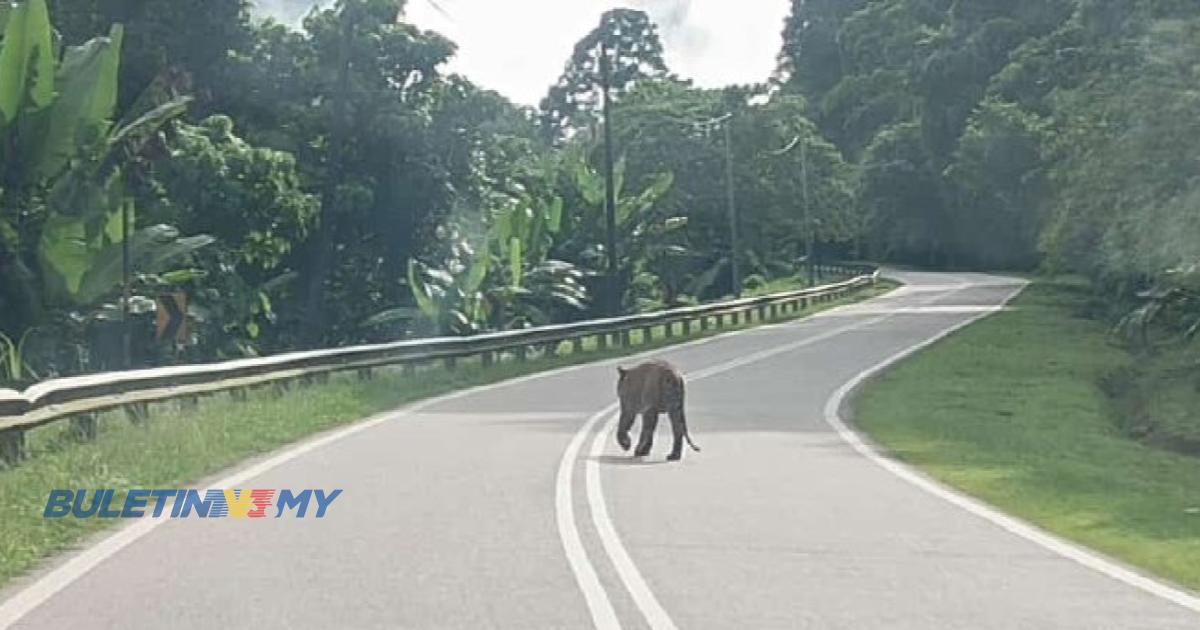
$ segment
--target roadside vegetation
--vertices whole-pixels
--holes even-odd
[[[1151,362],[1114,343],[1109,323],[1095,317],[1096,293],[1085,281],[1036,281],[1014,302],[1012,310],[997,314],[939,343],[869,384],[856,400],[855,423],[900,459],[1033,524],[1200,591],[1200,460],[1191,449],[1200,421],[1200,389],[1193,373],[1171,370],[1183,360],[1178,349]]]

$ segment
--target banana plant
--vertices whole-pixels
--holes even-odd
[[[491,228],[487,237],[492,251],[502,259],[511,287],[521,288],[527,265],[538,263],[546,258],[562,225],[563,211],[563,200],[558,195],[533,195],[522,186],[515,190],[500,195],[493,212]]]
[[[414,259],[409,261],[408,272],[408,282],[418,309],[433,326],[436,334],[470,335],[478,332],[484,328],[489,315],[489,305],[481,290],[488,275],[492,260],[488,252],[486,239],[478,251],[472,249],[465,239],[459,239],[452,247],[451,258],[444,269],[432,267]],[[393,309],[372,317],[368,322],[385,323],[402,314],[401,310]]]
[[[477,247],[473,247],[451,227],[443,226],[452,241],[450,256],[441,269],[410,260],[408,281],[419,311],[443,334],[469,335],[487,329],[506,329],[549,323],[559,309],[582,310],[589,298],[582,282],[584,272],[569,263],[547,259],[563,221],[563,202],[558,196],[531,192],[521,184],[491,196],[490,225]],[[368,322],[380,326],[411,315],[402,309],[393,309],[373,316]]]
[[[626,160],[622,157],[614,167],[614,188],[616,200],[616,221],[618,228],[629,227],[630,221],[644,217],[669,192],[674,183],[674,173],[666,172],[655,175],[651,182],[642,192],[628,196],[624,195]],[[605,177],[591,166],[582,153],[576,159],[575,170],[575,182],[583,199],[590,207],[603,209],[605,202]]]
[[[17,273],[8,275],[3,281],[26,285],[20,293],[41,296],[37,301],[88,307],[121,285],[121,255],[125,233],[130,235],[129,249],[140,273],[162,272],[170,262],[212,242],[207,236],[183,239],[168,225],[126,230],[121,222],[132,215],[131,198],[124,193],[124,176],[130,162],[164,125],[184,114],[189,98],[171,99],[123,123],[114,123],[123,28],[114,24],[106,37],[97,37],[79,46],[62,48],[51,27],[46,0],[26,0],[18,4],[0,3],[0,170],[0,188],[6,192],[0,203],[0,251],[24,254],[15,256]],[[38,215],[40,221],[14,221],[18,216]]]
[[[25,345],[33,329],[29,329],[16,341],[0,332],[0,381],[10,381],[17,382],[39,378],[25,358]]]
[[[674,176],[671,172],[658,173],[640,193],[625,195],[626,173],[625,159],[620,159],[614,167],[614,186],[616,197],[616,219],[621,277],[625,279],[626,297],[637,308],[654,308],[676,304],[681,291],[682,271],[691,254],[684,244],[683,231],[689,221],[684,216],[665,216],[654,211],[674,185]],[[597,212],[602,212],[605,204],[605,181],[603,175],[591,166],[581,151],[574,158],[575,185],[584,201]]]
[[[1200,262],[1174,268],[1162,275],[1153,287],[1136,295],[1142,302],[1120,320],[1113,329],[1113,334],[1134,350],[1140,352],[1155,352],[1161,345],[1190,341],[1200,335]]]

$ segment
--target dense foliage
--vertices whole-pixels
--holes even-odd
[[[611,131],[617,164],[617,289],[625,311],[716,299],[733,291],[729,269],[735,255],[750,283],[797,274],[807,257],[861,257],[938,266],[1065,270],[1086,273],[1121,299],[1146,301],[1122,326],[1136,339],[1155,321],[1196,333],[1200,251],[1197,164],[1200,15],[1188,0],[796,0],[784,29],[779,73],[765,84],[702,90],[670,73],[654,23],[640,10],[610,10],[581,40],[539,108],[524,108],[445,70],[455,44],[406,21],[403,0],[342,0],[309,13],[298,28],[253,18],[246,0],[24,0],[0,4],[0,351],[0,379],[19,380],[133,364],[210,359],[427,334],[464,334],[599,315],[606,264],[603,137]],[[155,297],[176,291],[189,295],[192,337],[179,344],[154,338]],[[613,99],[612,129],[603,130],[599,93],[606,80]],[[741,245],[733,250],[727,196],[733,190]],[[122,272],[125,251],[132,265],[128,286]]]
[[[938,265],[1031,269],[1037,267],[1087,274],[1116,300],[1148,300],[1129,323],[1140,334],[1147,315],[1172,312],[1176,331],[1193,333],[1200,319],[1197,298],[1200,227],[1196,143],[1200,138],[1196,87],[1200,81],[1200,10],[1188,0],[795,0],[787,27],[780,79],[784,89],[808,97],[821,130],[859,167],[867,233],[874,257]]]

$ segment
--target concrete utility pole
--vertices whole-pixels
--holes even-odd
[[[740,251],[738,218],[735,197],[735,188],[733,167],[732,134],[731,126],[732,114],[725,118],[724,127],[725,150],[726,164],[726,179],[728,215],[730,227],[731,249],[731,270],[734,294],[739,299],[742,293],[742,280],[739,256]]]
[[[131,284],[131,245],[130,241],[132,233],[131,218],[131,207],[133,202],[130,198],[121,201],[122,222],[121,226],[122,240],[122,298],[121,302],[122,368],[127,369],[132,369],[132,324],[130,320]]]
[[[806,237],[806,259],[808,270],[808,277],[810,286],[816,286],[814,251],[814,232],[811,214],[809,198],[807,143],[806,139],[802,139],[800,143],[801,151],[802,191],[802,200],[804,207],[803,218]]]
[[[798,135],[785,147],[779,150],[768,152],[773,156],[783,156],[799,146],[801,151],[802,220],[802,228],[805,234],[807,275],[810,285],[816,285],[814,253],[815,230],[811,219],[808,170],[807,139],[804,135]]]
[[[619,315],[621,301],[618,292],[619,287],[616,227],[616,199],[614,167],[614,157],[612,135],[611,100],[610,92],[611,86],[611,63],[607,43],[602,41],[600,62],[603,100],[606,201],[606,236],[608,267],[608,314],[612,316]]]

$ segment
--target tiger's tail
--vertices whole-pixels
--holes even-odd
[[[696,452],[700,452],[702,450],[694,444],[690,436],[690,433],[685,424],[684,437],[688,445]]]
[[[673,402],[678,410],[683,430],[683,434],[684,438],[691,449],[696,452],[702,451],[692,440],[686,417],[685,408],[685,386],[681,377],[679,380],[672,380],[669,384],[671,394],[674,399]]]

